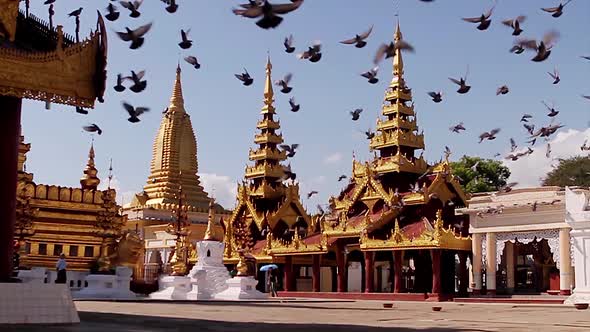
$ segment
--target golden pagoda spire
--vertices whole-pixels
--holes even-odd
[[[395,56],[393,58],[393,77],[392,84],[394,80],[401,83],[403,82],[403,73],[404,75],[403,66],[402,52],[400,48],[396,48],[395,52]],[[396,43],[403,39],[400,27],[399,20],[398,20],[395,31],[394,36],[394,42]]]
[[[374,170],[378,173],[400,172],[423,173],[428,166],[422,157],[415,157],[414,150],[419,149],[424,149],[424,135],[419,133],[412,98],[412,90],[406,86],[404,78],[404,66],[401,49],[396,48],[393,60],[393,78],[385,94],[385,100],[382,107],[382,114],[386,119],[378,119],[376,128],[377,132],[370,142],[370,150],[375,152],[380,151],[376,159],[380,159],[379,166]],[[401,29],[398,20],[394,35],[394,42],[397,43],[403,40]]]
[[[100,180],[97,176],[98,171],[95,167],[95,161],[94,163],[95,154],[93,146],[93,142],[92,141],[88,156],[88,161],[86,166],[83,172],[85,174],[80,180],[81,185],[83,189],[97,189],[100,182]]]
[[[179,63],[176,70],[176,77],[171,98],[170,99],[170,104],[168,108],[169,111],[176,111],[185,112],[184,107],[184,102],[182,90],[181,79],[181,69]]]
[[[270,58],[270,54],[267,58],[267,62],[265,72],[266,78],[265,76],[264,93],[264,105],[261,113],[274,113],[275,109],[273,104],[274,102],[274,94],[271,75],[272,71],[272,66]]]
[[[250,150],[249,159],[256,164],[246,168],[245,178],[253,181],[251,185],[258,195],[263,198],[278,197],[283,194],[284,187],[280,179],[285,175],[284,170],[280,162],[286,159],[286,152],[279,150],[278,146],[284,142],[281,134],[276,131],[280,129],[280,122],[274,119],[275,112],[274,101],[274,92],[272,86],[272,63],[268,55],[266,66],[266,74],[264,88],[264,104],[261,111],[262,119],[257,124],[257,128],[261,131],[255,135],[254,143],[258,145],[257,150]]]
[[[208,195],[200,184],[200,180],[198,176],[197,147],[196,139],[189,114],[185,110],[182,88],[180,64],[176,69],[176,75],[169,105],[161,120],[160,126],[153,143],[153,151],[149,176],[144,189],[147,199],[141,206],[149,206],[157,208],[162,208],[176,204],[176,197],[181,181],[186,205],[201,211],[206,211],[209,203]]]
[[[211,199],[209,204],[209,208],[208,221],[207,228],[203,240],[210,241],[220,241],[220,240],[217,236],[214,226],[215,214],[215,206],[214,201],[215,200]]]

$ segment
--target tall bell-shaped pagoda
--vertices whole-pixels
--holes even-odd
[[[422,174],[428,166],[422,157],[415,158],[415,150],[424,148],[424,135],[417,133],[418,129],[414,108],[411,89],[407,87],[404,78],[404,66],[401,49],[396,49],[393,64],[393,77],[385,94],[385,98],[382,108],[382,114],[385,118],[384,120],[378,119],[376,127],[377,133],[370,143],[370,149],[379,151],[379,159],[375,171],[379,174],[394,172],[406,172]],[[402,40],[402,34],[398,23],[393,39],[396,43]]]
[[[181,79],[181,69],[178,65],[172,94],[169,104],[162,118],[159,130],[154,140],[152,157],[149,177],[142,194],[138,195],[135,205],[167,209],[176,204],[179,187],[182,184],[186,204],[189,210],[207,211],[209,204],[209,199],[201,184],[198,176],[197,147],[196,140],[189,114],[185,110]]]
[[[262,250],[266,245],[267,239],[280,238],[290,242],[296,233],[309,228],[312,220],[303,207],[300,201],[298,184],[293,182],[287,184],[285,173],[290,167],[281,163],[287,159],[286,152],[276,147],[283,142],[282,134],[278,133],[281,125],[275,117],[274,96],[271,73],[272,65],[269,57],[266,66],[266,76],[264,86],[264,98],[261,113],[263,118],[256,124],[259,133],[255,135],[254,143],[258,145],[256,149],[249,152],[249,159],[254,162],[254,166],[247,166],[245,170],[245,181],[238,188],[238,202],[231,217],[224,222],[225,234],[225,257],[226,263],[235,263],[238,259],[238,251],[243,250],[249,251],[260,261],[272,261],[272,257]]]

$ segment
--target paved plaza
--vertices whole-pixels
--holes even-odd
[[[294,331],[347,331],[509,331],[590,331],[590,310],[577,310],[571,306],[552,305],[473,304],[410,302],[395,302],[393,309],[384,309],[381,301],[313,301],[296,300],[280,302],[234,303],[213,302],[195,303],[102,302],[80,301],[76,303],[82,324],[72,326],[26,327],[3,327],[1,331],[81,331],[85,332],[122,331],[277,331],[283,332]],[[440,305],[443,311],[433,312],[431,307]]]

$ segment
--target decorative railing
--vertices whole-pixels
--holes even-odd
[[[277,121],[266,119],[265,119],[257,122],[257,126],[256,124],[257,129],[279,129],[280,127],[280,121],[276,120]]]
[[[283,140],[281,136],[280,136],[276,134],[267,133],[263,134],[256,134],[254,140],[255,144],[268,143],[273,143],[278,144],[283,143]]]
[[[414,113],[414,106],[407,106],[403,104],[400,102],[401,103],[397,103],[387,104],[382,106],[382,114],[384,115],[388,115],[394,113],[401,113],[411,115],[415,114]]]
[[[252,160],[268,159],[279,160],[285,160],[286,158],[286,152],[272,149],[260,149],[254,150],[250,149],[249,154],[249,159]]]
[[[382,147],[388,146],[399,145],[408,146],[416,148],[424,148],[424,134],[415,134],[411,132],[404,133],[400,131],[396,131],[394,132],[385,132],[372,138],[370,142],[370,149],[376,149]]]

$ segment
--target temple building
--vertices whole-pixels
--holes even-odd
[[[330,198],[329,211],[310,219],[300,205],[296,185],[284,185],[286,169],[278,164],[285,159],[282,151],[276,149],[276,145],[282,142],[282,136],[275,133],[279,126],[272,103],[272,88],[270,84],[270,63],[267,68],[263,117],[257,126],[262,132],[254,137],[259,149],[250,152],[250,158],[256,164],[246,169],[246,183],[239,187],[238,195],[239,205],[225,225],[226,261],[231,263],[236,250],[245,249],[253,255],[259,263],[272,262],[279,263],[284,279],[282,287],[287,291],[298,291],[300,296],[330,296],[329,292],[343,292],[390,293],[387,298],[440,300],[459,293],[466,294],[468,285],[467,258],[471,248],[471,239],[468,235],[469,223],[467,218],[455,215],[455,208],[467,206],[467,198],[451,170],[447,156],[435,165],[430,165],[414,151],[424,149],[424,135],[418,132],[411,90],[405,83],[402,51],[397,49],[393,61],[393,78],[386,92],[382,112],[384,119],[377,119],[377,131],[369,144],[370,150],[375,152],[374,160],[364,162],[353,160],[350,182],[338,196]],[[398,24],[394,37],[396,42],[403,38]]]
[[[282,262],[287,261],[286,269],[291,267],[291,255],[283,259],[277,251],[273,251],[272,244],[297,238],[305,234],[311,229],[312,219],[301,204],[299,193],[299,185],[292,180],[288,180],[292,173],[290,165],[283,165],[287,157],[286,151],[279,150],[278,145],[284,142],[282,134],[277,132],[280,128],[280,121],[274,117],[277,115],[274,105],[274,95],[271,76],[272,66],[269,58],[266,65],[263,106],[261,111],[262,119],[258,121],[256,127],[260,132],[254,136],[254,143],[259,146],[254,150],[250,149],[249,158],[254,164],[245,168],[245,180],[238,187],[237,204],[230,218],[226,219],[223,226],[225,231],[224,240],[225,244],[224,263],[229,264],[237,264],[240,252],[244,251],[254,256],[258,263]]]
[[[113,255],[114,245],[104,251],[106,233],[110,233],[116,237],[121,234],[126,218],[119,213],[119,205],[110,206],[115,202],[116,194],[114,189],[99,190],[98,186],[100,182],[94,162],[95,154],[92,144],[88,156],[88,161],[80,181],[80,187],[73,188],[54,185],[37,184],[33,180],[33,174],[25,171],[26,154],[30,149],[30,144],[25,144],[23,136],[20,136],[18,167],[17,202],[17,215],[14,239],[19,242],[20,268],[46,267],[53,272],[58,257],[62,252],[66,255],[69,271],[77,271],[88,272],[93,269],[98,269],[98,261],[104,255]],[[104,224],[99,227],[99,220],[104,217]]]
[[[473,294],[534,294],[547,293],[570,295],[574,285],[573,274],[573,251],[570,236],[571,227],[566,223],[565,192],[563,188],[555,187],[530,188],[514,189],[506,193],[488,193],[474,194],[469,203],[469,207],[457,211],[469,215],[473,249],[471,286]],[[589,192],[580,188],[571,188],[575,192]]]
[[[127,229],[137,229],[146,242],[145,263],[166,264],[171,257],[175,241],[175,237],[167,231],[168,224],[175,221],[176,212],[179,205],[179,191],[182,186],[182,209],[186,214],[190,227],[191,232],[189,239],[193,242],[202,239],[206,229],[210,202],[211,200],[201,185],[198,174],[197,144],[190,117],[185,108],[181,80],[181,70],[179,65],[176,71],[176,76],[169,105],[163,114],[159,129],[154,140],[150,172],[147,182],[142,192],[136,194],[129,204],[124,205],[122,213],[128,217]],[[229,212],[216,203],[214,209],[220,218],[229,217]],[[221,228],[217,222],[216,226],[221,233]]]

